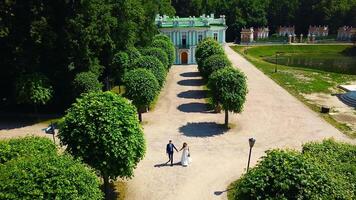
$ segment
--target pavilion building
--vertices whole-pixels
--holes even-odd
[[[295,27],[293,26],[287,26],[289,27],[285,26],[279,26],[279,28],[277,30],[277,34],[280,36],[287,36],[287,37],[291,35],[292,36],[296,35],[295,34]]]
[[[241,37],[241,43],[250,43],[254,41],[254,31],[253,27],[249,27],[251,28],[242,28],[240,33]]]
[[[225,44],[225,32],[227,28],[224,15],[222,15],[218,18],[214,18],[214,13],[209,16],[203,15],[199,17],[190,17],[185,18],[162,16],[156,15],[155,23],[161,33],[166,35],[170,38],[173,43],[175,47],[175,51],[176,59],[174,64],[196,64],[195,53],[197,44],[202,40],[207,37],[213,38],[221,44]]]
[[[346,41],[351,41],[352,37],[356,37],[356,28],[355,28],[348,26],[342,26],[344,27],[340,27],[338,30],[337,36],[337,40]]]
[[[324,37],[328,36],[328,32],[329,32],[328,26],[309,26],[308,35],[311,36],[313,35],[317,37]]]

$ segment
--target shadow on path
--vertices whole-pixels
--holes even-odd
[[[208,108],[208,104],[204,103],[185,103],[187,104],[181,104],[176,108],[182,112],[191,113],[214,113]]]
[[[189,91],[182,92],[177,95],[177,97],[181,98],[194,99],[200,99],[207,98],[207,90],[187,90]]]
[[[177,84],[184,86],[203,86],[205,84],[203,79],[185,79],[187,80],[182,80],[177,82]]]
[[[185,136],[192,137],[210,137],[216,135],[222,134],[227,131],[227,130],[224,125],[215,123],[215,122],[195,122],[191,123],[188,123],[185,125],[179,128],[179,132],[183,133]]]
[[[162,167],[171,167],[171,164],[168,162],[164,162],[166,163],[156,164],[153,166],[158,168]],[[177,162],[173,163],[173,166],[180,165],[181,165],[181,162]]]
[[[200,77],[200,73],[198,72],[183,72],[185,73],[181,73],[180,76],[185,77]]]

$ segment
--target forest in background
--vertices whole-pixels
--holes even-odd
[[[307,33],[309,25],[328,25],[331,34],[336,34],[338,27],[346,25],[356,27],[356,0],[172,0],[172,4],[176,11],[176,16],[199,16],[203,14],[208,14],[213,13],[217,16],[222,15],[226,15],[226,22],[228,27],[227,32],[227,41],[233,41],[239,37],[239,33],[243,27],[255,27],[268,26],[273,34],[279,26],[295,26],[297,34],[303,33]]]
[[[0,110],[26,109],[31,110],[24,95],[19,101],[16,91],[16,84],[32,74],[33,80],[39,80],[40,86],[45,85],[43,79],[50,85],[54,92],[51,99],[43,110],[62,111],[72,103],[77,96],[73,90],[73,83],[77,74],[84,72],[91,72],[100,82],[105,83],[115,70],[112,64],[114,55],[120,52],[132,52],[132,48],[139,48],[149,46],[153,36],[158,33],[154,20],[156,14],[166,14],[170,16],[198,16],[205,14],[226,15],[227,31],[227,41],[231,42],[238,38],[241,28],[246,27],[269,26],[272,32],[280,25],[296,25],[296,33],[306,33],[309,25],[328,25],[331,33],[335,34],[338,27],[345,25],[356,26],[356,0],[83,0],[79,1],[71,0],[58,1],[28,0],[17,1],[13,0],[5,0],[0,2],[0,70]]]

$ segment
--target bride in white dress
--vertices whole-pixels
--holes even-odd
[[[186,144],[184,141],[183,146],[179,151],[183,150],[182,154],[181,161],[182,166],[187,167],[191,161],[189,148],[187,144],[187,142]]]

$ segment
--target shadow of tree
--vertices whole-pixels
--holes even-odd
[[[181,104],[176,108],[182,112],[193,113],[209,113],[213,112],[209,109],[208,104],[204,103],[187,103],[185,104]]]
[[[187,80],[182,80],[177,82],[177,84],[184,86],[203,86],[205,84],[203,79],[185,79]]]
[[[51,120],[55,121],[57,120],[55,119],[60,117],[60,115],[41,115],[37,116],[33,114],[34,115],[14,114],[0,114],[0,130],[8,130],[30,126],[38,123],[42,123],[48,121],[49,124]]]
[[[200,77],[201,76],[199,72],[183,72],[185,73],[181,73],[180,76],[185,77]]]
[[[182,92],[177,95],[177,97],[181,98],[196,99],[200,99],[207,98],[208,95],[207,90],[187,90],[189,91]]]
[[[185,136],[192,137],[209,137],[222,134],[227,131],[227,130],[223,124],[218,124],[214,122],[194,122],[192,123],[188,123],[185,125],[179,128],[179,132],[183,133]]]

